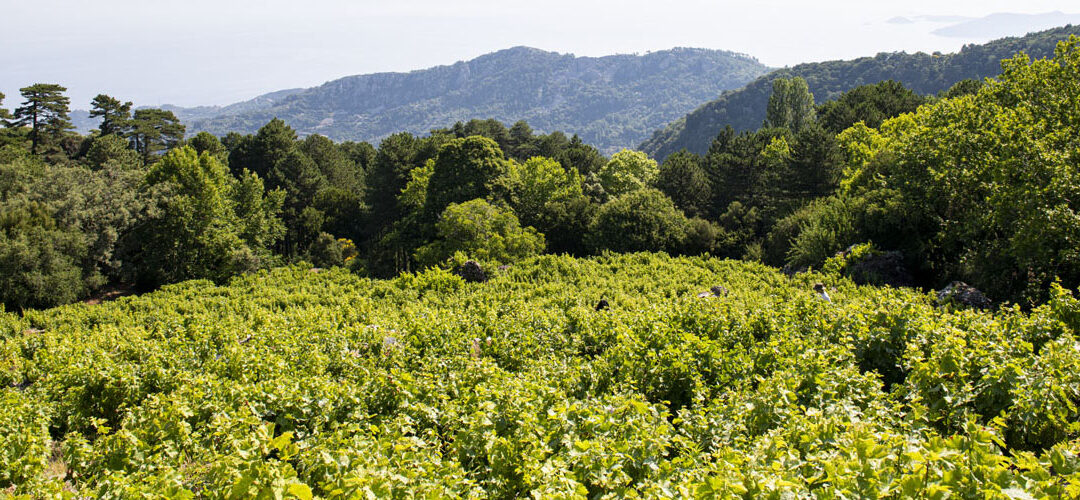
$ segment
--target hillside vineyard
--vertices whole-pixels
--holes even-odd
[[[835,275],[801,274],[791,278],[756,263],[641,253],[579,259],[542,255],[492,272],[487,283],[468,283],[441,268],[379,281],[345,271],[287,267],[238,277],[222,287],[207,281],[189,281],[97,306],[73,305],[0,317],[0,489],[33,497],[158,498],[622,498],[1076,498],[1080,493],[1078,425],[1080,394],[1080,302],[1058,287],[1047,304],[1026,312],[1006,307],[992,313],[963,309],[909,289],[857,286]],[[832,302],[821,300],[812,287],[822,281]],[[697,295],[719,284],[724,293]]]

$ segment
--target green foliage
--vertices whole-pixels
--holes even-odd
[[[80,305],[0,316],[0,486],[13,495],[332,498],[385,497],[912,498],[1075,497],[1080,491],[1079,352],[1075,349],[1080,302],[1058,287],[1050,304],[1033,310],[959,311],[935,307],[930,296],[907,290],[855,286],[844,279],[813,274],[790,279],[759,264],[635,253],[581,259],[548,255],[517,262],[484,284],[468,284],[443,268],[404,274],[391,281],[365,280],[345,271],[291,267],[239,277],[223,287],[200,280],[171,285],[157,292],[91,307]],[[722,298],[696,298],[698,292],[720,283],[730,292]],[[832,303],[817,299],[810,284],[826,279]],[[592,309],[599,296],[612,304],[605,312]]]
[[[144,163],[150,164],[154,156],[173,148],[180,144],[184,137],[186,126],[179,121],[172,111],[149,108],[135,110],[132,119],[128,122],[129,128],[127,134],[131,142],[132,147],[141,155]]]
[[[435,225],[439,239],[418,249],[416,259],[423,265],[435,265],[443,262],[455,253],[460,252],[478,260],[505,263],[522,259],[542,253],[545,247],[544,236],[531,227],[522,227],[513,212],[501,210],[482,199],[475,199],[460,204],[454,203],[447,207]]]
[[[712,189],[710,181],[702,165],[702,158],[686,151],[681,151],[668,157],[660,167],[655,186],[673,200],[680,209],[689,216],[699,216],[706,215],[712,198]]]
[[[623,150],[615,154],[611,158],[598,172],[597,179],[604,193],[605,199],[613,198],[649,187],[653,185],[659,173],[659,169],[656,161],[651,159],[645,154],[638,151]]]
[[[86,295],[90,287],[101,284],[98,276],[84,278],[79,259],[87,254],[86,243],[79,234],[59,228],[41,203],[24,206],[6,203],[0,209],[0,287],[3,291],[0,296],[7,307],[14,309],[37,307],[48,307],[73,301]]]
[[[785,128],[797,133],[814,122],[816,118],[816,113],[813,95],[810,91],[805,79],[798,77],[791,78],[778,78],[772,81],[772,89],[766,111],[766,116],[763,127],[770,128]]]
[[[136,256],[140,270],[138,278],[144,285],[157,285],[195,278],[205,278],[222,281],[240,272],[253,270],[263,264],[262,260],[266,255],[266,247],[280,236],[282,228],[276,217],[281,204],[281,194],[262,197],[262,181],[249,172],[239,181],[230,176],[227,167],[207,152],[199,153],[187,146],[169,152],[147,172],[147,183],[152,186],[163,186],[169,193],[162,203],[161,214],[132,236],[141,244]]]
[[[920,108],[918,112],[886,121],[879,132],[856,127],[842,136],[852,159],[844,188],[862,198],[895,192],[899,202],[888,206],[891,219],[911,218],[928,222],[918,230],[903,233],[920,257],[944,279],[963,279],[995,297],[1030,304],[1041,302],[1051,281],[1057,277],[1070,287],[1080,284],[1080,257],[1073,243],[1080,234],[1080,226],[1070,214],[1077,212],[1076,176],[1080,168],[1074,153],[1079,114],[1071,96],[1077,94],[1077,76],[1080,72],[1080,42],[1075,37],[1059,45],[1055,58],[1033,61],[1022,55],[1002,63],[1004,72],[973,95],[947,99]]]
[[[655,132],[637,148],[660,160],[683,149],[703,155],[715,137],[729,125],[738,131],[751,131],[759,127],[765,119],[773,81],[782,78],[800,77],[806,80],[810,91],[820,103],[835,99],[845,92],[862,85],[894,80],[921,95],[934,95],[965,79],[981,79],[997,75],[1000,71],[999,61],[1023,52],[1035,58],[1052,57],[1056,43],[1073,35],[1080,35],[1080,26],[1065,26],[1014,38],[1004,38],[981,45],[966,45],[957,53],[943,55],[921,53],[909,54],[901,52],[884,53],[852,60],[801,64],[772,72],[737,90],[726,92]]]
[[[31,154],[39,154],[39,148],[45,148],[42,152],[52,151],[57,148],[65,132],[73,128],[69,115],[69,108],[70,100],[62,94],[68,89],[56,84],[45,84],[40,83],[21,88],[20,93],[25,100],[21,106],[15,108],[11,127],[29,127],[29,138],[31,142]]]
[[[493,140],[480,136],[472,136],[464,138],[451,140],[439,148],[428,183],[424,207],[425,216],[430,219],[437,217],[451,204],[463,202],[478,198],[486,198],[492,194],[504,196],[508,193],[495,193],[497,182],[505,178],[510,172],[510,164],[504,157],[502,152]]]
[[[127,280],[135,270],[127,261],[124,236],[154,214],[159,193],[143,184],[144,173],[135,166],[123,165],[112,159],[94,170],[78,165],[52,165],[24,152],[0,163],[0,212],[10,216],[5,243],[9,259],[0,277],[10,285],[0,289],[0,301],[11,307],[33,305],[39,307],[56,305],[83,298],[109,280]],[[113,143],[114,139],[97,139]]]
[[[131,128],[131,116],[132,102],[124,102],[104,94],[99,94],[91,102],[90,118],[102,118],[98,130],[102,136],[113,135],[125,135]]]
[[[9,111],[4,108],[0,108],[0,120],[9,120],[13,118]],[[0,105],[2,105],[4,100],[5,96],[1,91],[0,93]],[[5,124],[6,126],[6,121]]]
[[[628,252],[648,250],[663,250],[674,252],[678,250],[687,234],[688,222],[684,214],[679,211],[671,200],[658,190],[652,189],[639,189],[615,198],[602,205],[591,225],[587,239],[591,247],[596,251],[607,249],[618,252]]]
[[[583,179],[575,168],[564,169],[557,161],[542,157],[533,157],[521,164],[515,162],[511,163],[507,181],[510,189],[510,205],[523,224],[542,228],[544,222],[553,220],[550,207],[561,204],[572,203],[584,196],[582,189]]]
[[[187,141],[187,145],[192,147],[198,153],[208,152],[210,154],[218,157],[225,163],[227,158],[226,155],[227,151],[225,147],[217,137],[206,132],[200,132]]]
[[[96,136],[90,139],[90,145],[84,160],[92,169],[102,169],[108,167],[119,169],[135,169],[141,167],[142,162],[139,154],[128,147],[128,142],[119,136],[110,134]]]
[[[938,96],[942,98],[954,98],[969,95],[977,94],[980,89],[985,85],[984,81],[979,79],[969,78],[958,82],[946,90],[939,93]]]
[[[837,99],[829,101],[821,105],[818,111],[819,123],[827,130],[833,134],[839,133],[860,121],[869,127],[876,128],[886,119],[905,113],[913,112],[920,106],[927,103],[929,99],[914,92],[895,80],[887,80],[876,84],[862,85],[840,95]],[[954,89],[965,88],[967,82],[979,82],[972,80],[964,80],[953,86]],[[947,94],[954,92],[950,90]]]

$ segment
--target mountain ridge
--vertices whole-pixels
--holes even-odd
[[[659,161],[684,148],[699,155],[705,153],[714,138],[729,124],[738,131],[755,130],[763,124],[773,79],[800,76],[806,80],[818,104],[837,97],[843,92],[864,84],[871,84],[890,79],[899,81],[919,94],[937,94],[963,79],[992,77],[1000,73],[1000,61],[1023,51],[1034,59],[1052,56],[1057,42],[1071,35],[1080,35],[1080,26],[1067,25],[1061,27],[1028,34],[1022,37],[1005,37],[983,44],[967,44],[958,52],[947,54],[892,52],[854,59],[806,63],[774,71],[760,77],[742,88],[725,92],[717,98],[701,105],[686,115],[653,132],[652,136],[637,147]]]
[[[274,117],[283,119],[302,135],[318,133],[336,140],[365,140],[373,142],[398,131],[422,133],[474,118],[493,118],[509,123],[523,119],[540,132],[560,130],[581,135],[582,139],[609,153],[638,144],[650,132],[725,90],[736,88],[771,70],[749,55],[723,50],[678,47],[649,53],[583,57],[517,45],[468,60],[406,72],[386,72],[347,76],[305,89],[291,89],[283,95],[268,94],[221,108],[212,117],[194,107],[173,110],[187,124],[189,133],[207,131],[220,135],[233,131],[250,134]]]

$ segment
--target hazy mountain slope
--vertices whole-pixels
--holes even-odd
[[[1024,51],[1034,58],[1051,57],[1057,42],[1073,34],[1080,35],[1080,26],[1067,26],[1019,37],[1005,38],[982,45],[967,45],[958,53],[944,55],[934,54],[881,53],[876,56],[852,60],[802,64],[772,72],[737,90],[726,93],[656,132],[639,147],[659,160],[684,148],[700,154],[705,152],[717,134],[728,124],[738,130],[752,130],[762,126],[773,80],[780,77],[800,76],[806,79],[818,103],[831,99],[851,88],[890,79],[897,80],[919,93],[935,94],[966,78],[983,78],[1000,74],[1000,60]]]
[[[376,140],[398,131],[421,133],[471,118],[493,118],[509,123],[523,119],[539,131],[561,130],[582,135],[582,139],[608,152],[624,147],[633,147],[654,130],[725,90],[738,88],[769,70],[749,56],[724,51],[680,48],[641,55],[620,55],[601,57],[576,57],[519,46],[479,57],[470,61],[405,73],[385,73],[345,77],[289,96],[272,106],[246,111],[223,110],[217,117],[189,122],[189,133],[206,130],[217,134],[254,131],[276,116],[304,134],[319,133],[336,140]]]
[[[189,124],[195,121],[209,119],[217,116],[237,114],[271,107],[283,99],[304,90],[297,88],[276,91],[261,95],[249,100],[223,106],[208,106],[184,107],[167,104],[159,106],[139,106],[140,108],[153,107],[172,111],[182,123]],[[77,132],[86,134],[100,125],[101,118],[91,118],[87,110],[76,109],[71,112],[71,118]]]

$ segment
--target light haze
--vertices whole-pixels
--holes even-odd
[[[8,95],[2,107],[13,108],[20,100],[18,88],[37,82],[58,83],[68,87],[73,109],[87,109],[92,96],[102,92],[141,105],[219,105],[244,100],[266,92],[295,87],[309,87],[348,75],[390,71],[408,71],[467,59],[519,44],[564,53],[592,56],[662,50],[677,46],[722,49],[751,54],[765,64],[776,67],[821,60],[846,59],[889,51],[956,51],[965,43],[983,43],[993,37],[964,30],[965,36],[944,36],[931,33],[959,22],[957,17],[976,18],[1002,12],[1030,14],[1077,10],[1070,1],[936,1],[878,2],[856,1],[789,1],[623,0],[615,1],[559,0],[529,1],[485,0],[458,2],[445,0],[349,1],[345,0],[263,1],[191,0],[184,2],[149,0],[0,0],[5,26],[0,32],[0,91]],[[1061,15],[1062,25],[1078,17]]]

